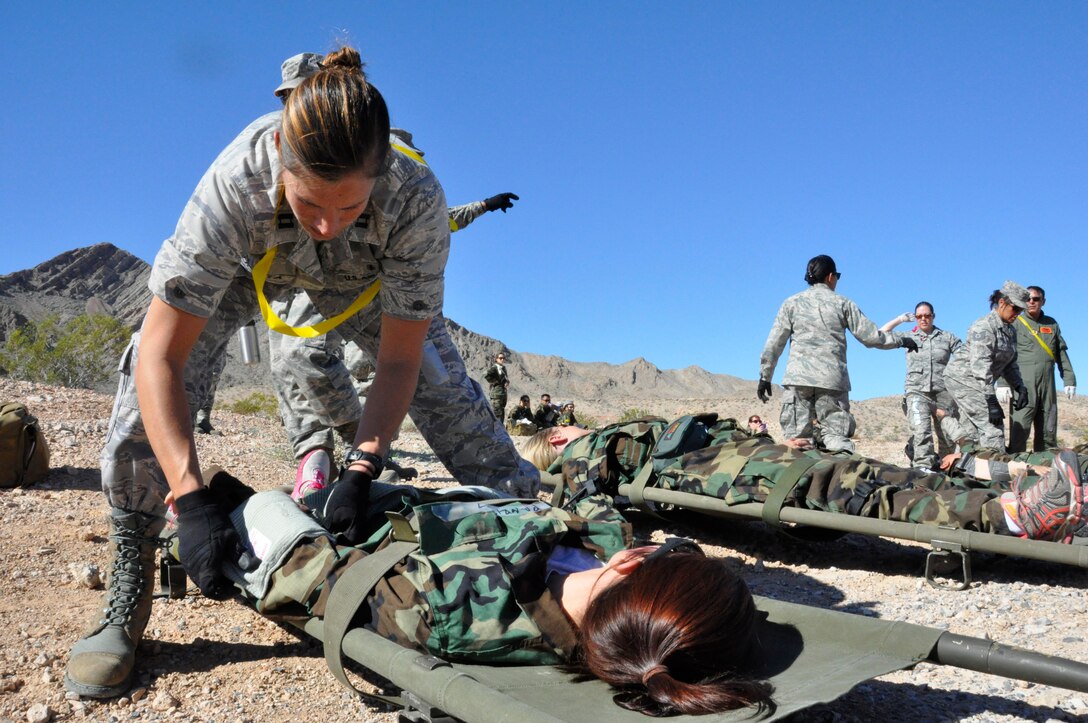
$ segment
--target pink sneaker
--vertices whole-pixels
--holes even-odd
[[[312,450],[305,455],[301,461],[297,471],[295,484],[291,496],[297,502],[307,495],[325,488],[328,482],[331,466],[331,461],[327,452],[321,448]]]

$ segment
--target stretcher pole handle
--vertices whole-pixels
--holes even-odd
[[[1088,664],[1055,656],[1035,652],[989,640],[946,632],[941,635],[929,657],[930,662],[1041,684],[1050,685],[1080,692],[1088,692]]]

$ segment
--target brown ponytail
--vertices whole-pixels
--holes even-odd
[[[389,149],[389,114],[384,100],[378,90],[367,81],[359,53],[353,48],[345,47],[324,56],[321,70],[305,79],[290,93],[283,112],[281,153],[284,166],[295,175],[317,177],[327,181],[338,181],[346,174],[359,171],[372,178],[380,175]]]
[[[758,660],[757,611],[748,588],[723,560],[679,552],[646,561],[636,570],[596,596],[588,608],[579,631],[579,646],[572,669],[601,679],[618,690],[613,700],[622,707],[654,716],[712,713],[753,706],[760,713],[772,714],[776,708],[771,684],[750,675]]]

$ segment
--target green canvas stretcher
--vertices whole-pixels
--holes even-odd
[[[756,596],[757,607],[766,613],[759,635],[768,659],[762,672],[775,686],[778,709],[771,721],[814,705],[831,702],[868,679],[927,661],[1088,692],[1088,664],[1053,657],[913,624],[881,620]],[[327,654],[343,655],[394,683],[404,691],[400,701],[407,708],[402,720],[437,721],[445,720],[534,722],[539,721],[647,721],[644,715],[619,708],[612,700],[613,692],[600,681],[574,682],[571,676],[552,666],[486,666],[451,663],[393,643],[365,629],[353,628],[339,642],[336,635],[326,638],[326,625],[318,618],[296,624],[308,634],[324,642]],[[721,714],[673,717],[668,720],[711,722],[752,720],[750,709]]]
[[[926,543],[931,547],[925,573],[928,581],[941,586],[965,589],[971,581],[970,553],[974,551],[1000,554],[1088,568],[1088,538],[1074,538],[1073,544],[1037,540],[959,529],[946,526],[877,519],[782,505],[789,490],[774,490],[780,492],[765,502],[729,504],[723,499],[699,494],[627,483],[619,485],[618,494],[630,499],[633,507],[655,513],[661,509],[678,508],[725,519],[761,521],[773,527],[790,531],[783,523],[843,533],[853,533]],[[543,485],[554,487],[562,483],[560,476],[541,473]],[[936,583],[936,575],[951,575],[954,570],[958,584]]]

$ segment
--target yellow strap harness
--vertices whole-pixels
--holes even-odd
[[[270,330],[289,336],[311,338],[322,335],[335,328],[362,309],[369,305],[381,288],[381,280],[377,280],[360,294],[347,309],[331,318],[310,326],[293,327],[279,317],[271,307],[263,291],[270,268],[277,253],[277,247],[273,246],[253,268],[253,280],[262,316]],[[421,155],[409,147],[392,142],[391,147],[425,166],[426,164]],[[273,218],[278,217],[285,195],[281,185]],[[453,221],[451,219],[451,230],[455,230]]]
[[[1055,360],[1055,356],[1053,352],[1026,320],[1020,314],[1017,318],[1029,331],[1040,345],[1048,354],[1052,360]]]

